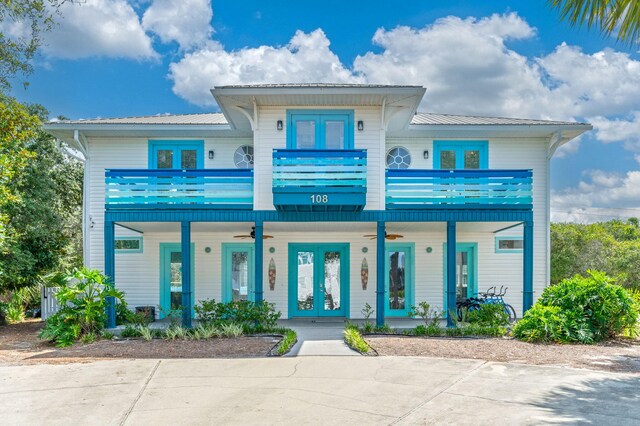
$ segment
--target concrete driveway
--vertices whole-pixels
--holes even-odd
[[[130,424],[243,424],[340,424],[492,424],[589,423],[601,425],[640,424],[640,376],[571,369],[451,359],[395,357],[301,357],[293,358],[167,360],[120,360],[61,365],[0,366],[0,423],[9,425],[30,424]]]

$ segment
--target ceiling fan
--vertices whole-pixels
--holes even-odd
[[[244,239],[248,238],[255,239],[255,227],[252,227],[251,233],[247,235],[237,235],[233,237],[235,238]],[[273,236],[269,235],[263,235],[263,239],[267,239],[274,238]]]
[[[385,239],[392,240],[398,239],[400,238],[404,238],[404,236],[400,234],[395,234],[391,233],[391,234],[385,232]],[[377,234],[367,234],[369,235],[364,235],[364,237],[370,237],[371,240],[373,240],[377,238]]]

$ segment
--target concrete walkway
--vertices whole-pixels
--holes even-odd
[[[296,332],[298,340],[296,344],[286,356],[359,356],[359,353],[350,349],[344,342],[343,335],[345,324],[344,320],[329,320],[287,320],[283,325],[292,329]]]
[[[0,411],[3,425],[172,425],[179,424],[200,425],[219,424],[223,425],[318,424],[327,425],[412,424],[501,425],[563,423],[623,426],[640,424],[640,376],[563,368],[545,367],[466,360],[403,357],[308,357],[294,358],[159,360],[116,360],[60,365],[0,366]]]

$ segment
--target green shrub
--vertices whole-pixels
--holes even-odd
[[[485,326],[505,326],[508,324],[509,316],[502,304],[493,304],[481,304],[478,309],[468,311],[463,315],[466,322],[478,324]]]
[[[357,327],[348,325],[343,332],[344,339],[348,346],[361,353],[368,353],[370,348],[366,341],[362,337]]]
[[[532,307],[516,325],[513,331],[514,336],[525,341],[566,342],[593,343],[624,334],[635,334],[638,317],[638,308],[627,291],[618,285],[613,284],[613,280],[604,273],[596,271],[588,271],[588,277],[577,275],[545,289],[537,303]]]
[[[18,323],[24,321],[25,317],[25,312],[23,306],[19,304],[11,302],[7,305],[6,310],[6,320],[10,323]]]
[[[94,332],[90,332],[81,336],[80,341],[84,344],[88,344],[96,342],[98,339],[98,335]]]
[[[428,325],[419,325],[413,330],[413,334],[420,336],[442,336],[442,330],[438,324],[430,324]]]
[[[62,308],[55,314],[47,319],[45,326],[40,334],[40,338],[55,342],[57,346],[62,347],[71,345],[79,338],[86,334],[92,334],[99,336],[105,325],[107,319],[105,310],[108,297],[114,297],[117,302],[124,303],[124,294],[120,291],[115,289],[107,283],[107,278],[97,270],[82,268],[65,277],[64,281],[59,283],[59,288],[55,296],[58,303]]]
[[[244,300],[225,303],[218,303],[213,299],[208,300],[203,300],[194,308],[200,322],[220,328],[223,324],[232,323],[238,324],[247,332],[254,332],[258,333],[268,331],[276,326],[281,313],[275,310],[275,305],[264,301],[260,303],[256,303]]]
[[[191,334],[193,339],[198,340],[203,339],[207,339],[220,336],[221,332],[215,326],[211,325],[200,324],[195,328],[193,329]]]
[[[412,318],[419,317],[423,320],[425,327],[432,325],[439,325],[439,323],[442,318],[442,312],[439,311],[431,307],[429,303],[423,301],[416,306],[412,306],[408,314]]]
[[[238,337],[242,335],[244,331],[242,325],[232,322],[227,323],[220,324],[220,335],[226,337]]]
[[[141,337],[146,341],[150,341],[154,338],[153,332],[149,327],[145,325],[146,326],[139,326],[138,329]]]
[[[283,334],[283,338],[274,352],[278,355],[281,356],[289,352],[294,345],[297,341],[297,335],[294,330],[288,329],[284,329],[281,334]]]
[[[127,324],[124,329],[121,333],[121,337],[126,338],[130,338],[141,337],[142,335],[139,326],[128,324]]]
[[[190,334],[189,330],[179,325],[170,325],[164,332],[164,336],[167,340],[186,339]]]

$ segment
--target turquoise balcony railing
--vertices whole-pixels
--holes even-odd
[[[532,170],[424,170],[404,169],[404,170],[386,170],[386,209],[470,208],[530,209],[532,205]]]
[[[105,202],[107,209],[159,208],[176,209],[184,208],[235,209],[253,209],[253,170],[249,169],[182,170],[125,169],[120,170],[110,169],[105,172],[106,179]]]
[[[366,179],[367,157],[367,150],[299,150],[277,149],[273,151],[273,203],[277,210],[282,211],[360,211],[365,207],[367,184]]]

